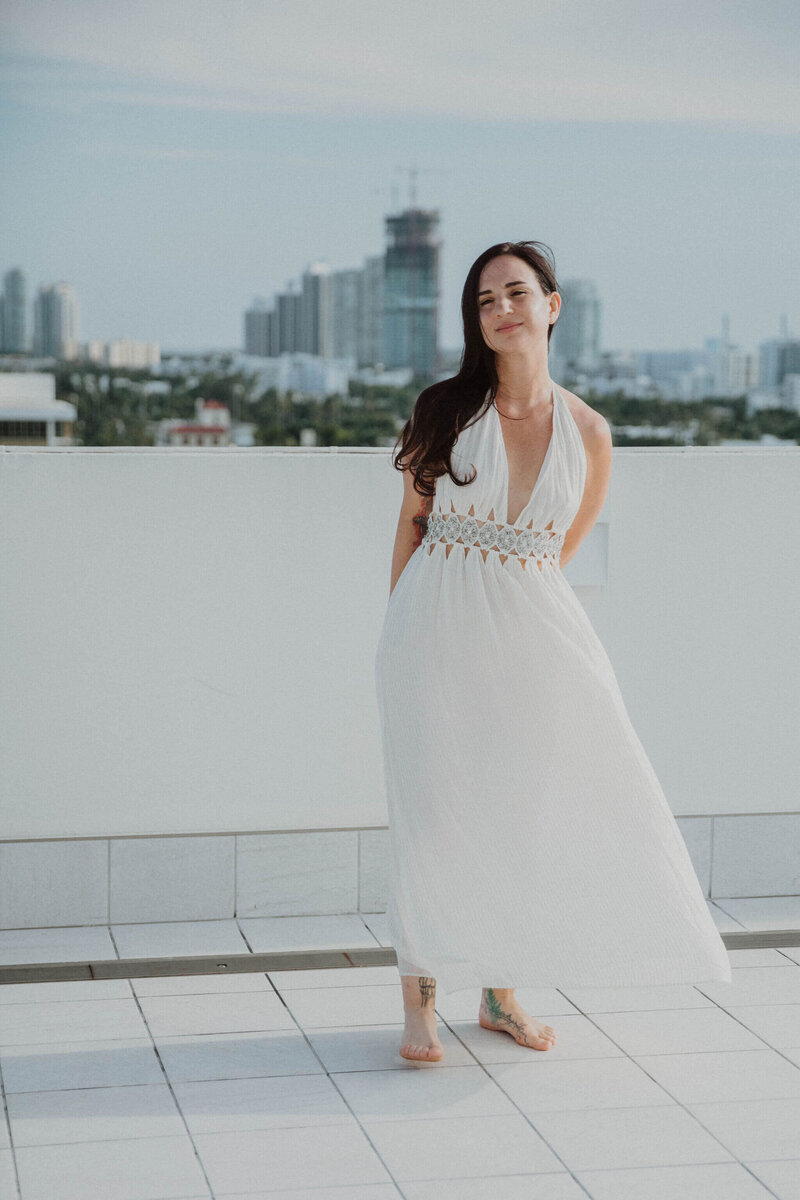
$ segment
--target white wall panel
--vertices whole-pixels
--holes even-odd
[[[388,594],[392,546],[403,486],[386,450],[1,449],[0,462],[0,840],[358,828],[386,824],[373,675],[374,654]],[[565,571],[611,656],[631,717],[677,815],[799,810],[800,740],[796,737],[800,678],[800,558],[795,551],[800,448],[624,448],[615,450],[611,488],[597,525]]]

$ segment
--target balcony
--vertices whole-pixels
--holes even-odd
[[[798,1189],[796,1131],[800,1099],[800,746],[796,734],[800,641],[795,613],[800,563],[792,550],[800,448],[619,448],[607,501],[595,527],[565,571],[611,657],[632,720],[662,782],[736,970],[731,984],[625,989],[520,989],[518,1000],[558,1030],[559,1044],[544,1055],[476,1026],[478,992],[437,998],[444,1062],[419,1068],[398,1057],[403,1005],[385,923],[387,830],[371,666],[388,593],[390,555],[403,484],[384,449],[1,449],[0,614],[4,756],[0,860],[0,1061],[9,1125],[0,1139],[0,1193],[32,1200],[256,1195],[517,1197],[788,1196]]]

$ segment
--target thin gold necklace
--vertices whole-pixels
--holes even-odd
[[[497,407],[494,396],[492,402],[492,403],[499,415],[504,417],[507,419],[519,421],[528,419],[535,411],[535,409],[530,412],[523,417],[513,417],[502,412]]]

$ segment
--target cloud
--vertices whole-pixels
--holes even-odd
[[[132,160],[169,161],[183,162],[198,161],[228,161],[234,159],[244,159],[250,156],[243,153],[214,151],[203,148],[183,147],[135,146],[121,141],[109,142],[94,141],[79,144],[76,148],[76,152],[82,155],[92,157],[114,157]]]
[[[77,106],[91,102],[211,111],[439,116],[468,120],[679,121],[788,132],[800,129],[800,87],[795,59],[800,6],[788,0],[762,0],[752,7],[739,0],[677,0],[659,7],[623,0],[539,1],[524,7],[511,0],[496,0],[491,6],[460,0],[432,4],[424,0],[294,0],[290,5],[269,0],[132,0],[120,5],[95,0],[4,0],[5,41],[4,91],[21,103]]]

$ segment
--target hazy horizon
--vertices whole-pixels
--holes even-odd
[[[659,11],[621,0],[602,6],[541,0],[523,11],[503,0],[488,10],[471,3],[434,8],[413,0],[401,8],[358,0],[301,0],[289,7],[249,0],[133,1],[116,7],[94,0],[4,0],[0,41],[0,145],[6,176],[0,199],[0,273],[20,265],[28,275],[31,301],[39,285],[65,279],[77,289],[81,315],[80,338],[153,340],[167,351],[241,346],[243,313],[257,295],[270,298],[318,258],[340,270],[384,249],[383,218],[409,202],[408,167],[418,166],[417,203],[441,211],[442,281],[440,342],[448,350],[461,346],[460,291],[468,266],[487,245],[506,239],[535,238],[552,246],[560,278],[585,277],[596,283],[603,303],[602,345],[608,349],[701,347],[729,314],[731,340],[748,347],[778,334],[782,314],[796,335],[800,321],[796,210],[800,172],[800,84],[796,73],[800,6],[780,0],[757,5],[676,2]]]

